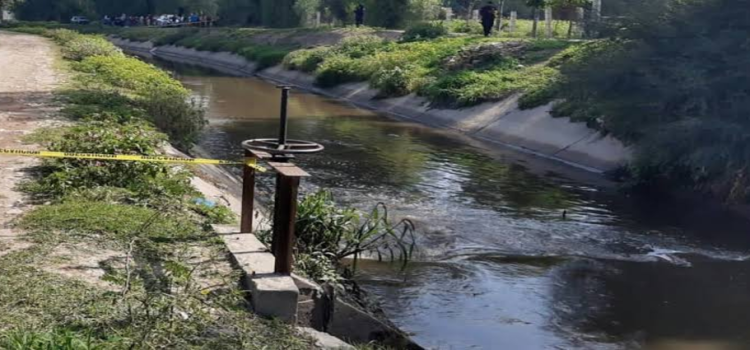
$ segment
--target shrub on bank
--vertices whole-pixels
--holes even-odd
[[[61,49],[64,58],[75,61],[80,61],[86,58],[94,56],[123,56],[122,51],[118,48],[102,37],[94,35],[83,35],[75,31],[67,29],[55,29],[40,33],[51,38],[56,42],[61,45]]]
[[[401,40],[406,42],[434,39],[448,35],[448,29],[443,22],[420,22],[407,28],[402,37]]]
[[[172,141],[180,148],[187,149],[196,141],[205,123],[202,109],[189,101],[190,96],[188,91],[179,82],[172,78],[165,72],[149,64],[133,58],[116,56],[96,56],[85,59],[74,66],[75,70],[88,74],[80,79],[93,87],[101,86],[121,89],[133,95],[131,105],[139,107],[147,117],[151,121],[160,129],[167,133]]]
[[[86,58],[94,56],[115,56],[122,57],[124,56],[121,50],[113,45],[105,39],[100,37],[79,37],[70,41],[62,48],[63,56],[68,59],[75,61],[80,61]]]
[[[285,57],[283,63],[285,68],[292,70],[298,70],[304,72],[313,73],[323,61],[335,52],[331,47],[325,46],[304,50],[297,50],[290,53]]]

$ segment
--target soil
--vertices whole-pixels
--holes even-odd
[[[57,111],[54,101],[53,93],[64,80],[64,75],[54,69],[57,53],[53,44],[42,38],[35,36],[0,32],[0,71],[0,148],[35,150],[39,146],[22,144],[22,137],[38,128],[54,125],[61,122],[54,117]],[[0,179],[0,256],[12,251],[26,248],[30,245],[21,238],[22,233],[12,227],[11,222],[30,208],[28,201],[16,188],[19,183],[28,177],[28,170],[39,163],[38,159],[26,157],[0,156]]]
[[[55,100],[54,92],[66,82],[67,75],[55,65],[62,64],[56,46],[47,39],[37,36],[4,32],[0,30],[0,68],[0,100],[0,148],[9,149],[40,150],[40,145],[25,144],[22,137],[40,128],[64,125],[70,123],[58,117],[59,105]],[[25,232],[15,227],[14,222],[23,214],[34,207],[29,198],[17,189],[18,184],[31,178],[31,170],[41,163],[39,159],[28,157],[0,156],[0,237],[0,256],[33,246],[25,237]],[[91,244],[81,242],[74,244],[61,244],[52,250],[40,267],[45,271],[89,283],[104,289],[112,289],[118,287],[102,280],[107,266],[123,267],[127,260],[128,252],[108,250]],[[207,247],[195,246],[187,252],[191,265],[196,266],[197,284],[207,287],[221,286],[227,283],[219,276],[231,276],[231,265],[224,259],[217,259],[222,253]],[[221,195],[221,191],[206,183],[200,190],[212,189],[212,194]],[[202,181],[195,179],[196,184]]]

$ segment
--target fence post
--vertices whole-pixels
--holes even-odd
[[[510,16],[510,24],[509,31],[510,33],[514,33],[516,29],[517,17],[517,11],[511,11]]]
[[[553,12],[552,7],[546,7],[545,10],[545,17],[546,33],[546,37],[550,39],[553,35],[553,30],[552,26],[553,18]]]
[[[253,233],[254,202],[255,194],[255,184],[256,170],[246,164],[243,168],[243,188],[242,197],[241,220],[241,233]],[[251,151],[245,149],[245,156],[247,160],[252,159],[258,159]]]
[[[298,203],[297,198],[301,178],[307,177],[310,175],[292,163],[270,162],[269,165],[277,171],[277,185],[276,202],[274,208],[274,220],[273,229],[272,252],[275,257],[275,273],[288,275],[292,273],[293,257],[293,250],[295,242],[295,227]]]
[[[593,18],[592,18],[594,22],[598,22],[601,20],[602,0],[593,0],[592,9],[592,14]]]

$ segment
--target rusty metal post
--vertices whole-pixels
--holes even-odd
[[[246,164],[243,168],[243,188],[242,197],[241,220],[241,227],[240,229],[241,233],[253,233],[254,204],[255,190],[256,170]],[[245,150],[245,155],[246,159],[257,159],[255,155],[249,150]]]
[[[277,187],[276,202],[274,208],[274,220],[273,231],[272,252],[275,257],[275,273],[288,275],[292,273],[293,257],[293,252],[295,241],[295,228],[298,202],[297,200],[299,187],[301,178],[310,176],[305,172],[294,164],[288,163],[273,162],[268,164],[277,171]]]

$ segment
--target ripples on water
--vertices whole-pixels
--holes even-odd
[[[510,152],[492,151],[462,136],[390,120],[310,95],[292,95],[290,137],[324,143],[325,153],[300,157],[297,163],[314,175],[302,188],[308,192],[322,187],[333,191],[340,203],[367,209],[383,201],[394,215],[416,221],[420,231],[420,259],[403,272],[389,265],[373,262],[363,265],[359,279],[372,294],[381,299],[388,315],[425,346],[446,349],[518,349],[619,348],[680,349],[690,345],[705,345],[708,350],[750,346],[750,294],[746,260],[750,239],[745,221],[677,203],[632,199],[573,180],[589,176],[549,163]],[[208,108],[211,123],[199,146],[220,157],[240,157],[239,142],[252,138],[276,136],[278,93],[271,85],[256,80],[206,76],[187,76],[182,79]],[[270,191],[272,176],[260,179],[260,186]]]

